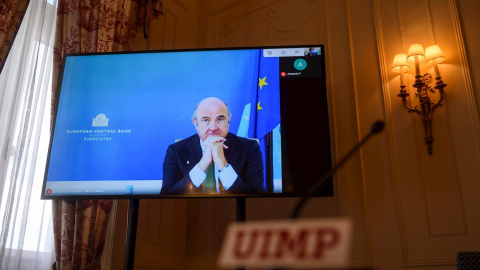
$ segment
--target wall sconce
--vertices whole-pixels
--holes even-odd
[[[396,54],[392,66],[392,71],[400,73],[400,93],[398,95],[402,100],[409,113],[412,112],[417,113],[422,119],[425,131],[425,140],[430,156],[432,153],[432,146],[433,140],[431,127],[432,125],[432,115],[434,110],[440,106],[441,106],[444,98],[444,89],[447,85],[443,83],[437,64],[443,61],[445,58],[438,45],[432,45],[424,50],[421,44],[412,44],[409,49],[407,54]],[[417,90],[416,96],[418,97],[421,109],[417,109],[417,106],[414,107],[408,106],[406,98],[411,95],[406,91],[405,80],[405,73],[410,70],[410,66],[408,62],[413,63],[415,68],[415,82],[413,85]],[[431,82],[432,75],[428,73],[421,75],[420,72],[420,64],[424,62],[427,64],[432,64],[434,68],[436,84],[432,89]],[[440,94],[440,97],[437,103],[431,102],[428,92],[435,93],[436,88]]]

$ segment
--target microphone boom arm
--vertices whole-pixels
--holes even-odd
[[[372,125],[369,133],[357,144],[342,158],[341,158],[339,162],[333,166],[333,168],[308,190],[309,193],[315,195],[322,190],[325,186],[333,181],[332,176],[335,173],[351,158],[351,156],[357,152],[363,144],[365,144],[371,137],[371,136],[380,132],[383,130],[384,122],[382,121],[377,121]],[[301,198],[294,208],[290,216],[291,219],[297,218],[302,208],[306,202],[311,197],[307,196],[302,198]]]

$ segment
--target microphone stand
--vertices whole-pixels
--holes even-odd
[[[372,124],[369,134],[368,134],[357,144],[342,158],[340,160],[330,171],[320,178],[320,180],[308,189],[309,193],[315,195],[319,193],[326,185],[332,182],[332,175],[338,171],[351,157],[354,154],[359,150],[361,146],[367,142],[371,137],[373,135],[378,133],[382,131],[384,126],[384,121],[377,121]],[[305,204],[312,196],[305,196],[300,199],[295,206],[290,216],[290,219],[296,219]],[[269,270],[287,270],[284,268],[274,267]]]
[[[338,171],[351,157],[354,154],[359,150],[361,146],[367,142],[373,135],[378,133],[382,131],[384,126],[384,121],[377,121],[372,124],[369,133],[344,156],[335,166],[316,183],[308,190],[310,194],[316,195],[328,184],[332,182],[332,175]],[[311,197],[309,196],[305,196],[298,201],[293,210],[290,216],[291,219],[294,219],[298,217],[300,212],[305,204]]]

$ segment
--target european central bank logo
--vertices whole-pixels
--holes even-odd
[[[108,126],[109,117],[108,119],[105,114],[99,114],[93,119],[92,124],[92,126],[95,127],[104,127]]]

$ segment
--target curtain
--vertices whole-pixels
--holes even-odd
[[[50,107],[45,105],[49,99],[51,83],[56,3],[52,0],[32,0],[29,4],[0,76],[0,240],[0,269],[48,269],[53,261],[53,235],[51,211],[51,202],[39,200],[41,191],[50,131],[49,129]],[[6,4],[14,10],[15,5],[26,4],[27,1],[2,1],[2,13]],[[4,12],[0,16],[4,20]]]
[[[54,104],[57,95],[59,75],[62,67],[63,56],[67,54],[125,51],[133,51],[138,30],[146,32],[149,20],[159,18],[163,12],[162,0],[107,0],[103,1],[93,0],[74,1],[70,0],[59,0],[57,15],[57,26],[54,53],[54,67],[52,95],[52,104]],[[102,254],[105,243],[108,226],[112,231],[114,219],[110,220],[111,214],[115,214],[116,200],[53,200],[53,215],[56,261],[54,268],[59,269],[100,269]]]
[[[2,70],[4,65],[4,61],[6,58],[10,49],[11,45],[18,30],[21,22],[30,0],[3,0],[0,4],[0,73]]]

